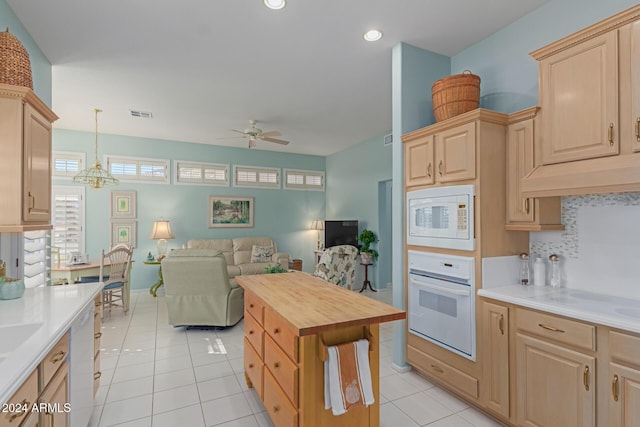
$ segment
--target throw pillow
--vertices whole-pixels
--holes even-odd
[[[251,263],[259,263],[272,261],[271,260],[273,253],[273,246],[266,246],[252,245]]]

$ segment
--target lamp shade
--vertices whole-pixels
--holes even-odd
[[[149,238],[153,240],[166,239],[173,239],[175,236],[172,234],[169,221],[159,220],[160,221],[155,221]]]
[[[311,227],[312,230],[323,230],[324,228],[324,221],[322,220],[313,220]]]

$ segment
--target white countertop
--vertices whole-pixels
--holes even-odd
[[[11,351],[0,355],[0,404],[5,403],[26,379],[51,349],[70,327],[73,322],[89,303],[93,304],[93,300],[102,288],[102,283],[88,283],[79,285],[53,286],[40,287],[26,290],[24,296],[18,299],[10,300],[0,300],[0,330],[16,325],[42,323],[35,332],[27,338],[16,339]],[[8,343],[3,343],[4,348]]]
[[[493,299],[580,320],[633,332],[640,333],[640,300],[636,300],[603,294],[599,294],[568,288],[553,288],[546,286],[532,286],[511,285],[478,290],[478,295]]]

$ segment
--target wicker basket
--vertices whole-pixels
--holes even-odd
[[[8,84],[27,87],[33,89],[32,75],[29,56],[26,50],[19,40],[9,32],[8,27],[5,32],[0,32],[0,83]]]
[[[472,110],[478,108],[479,104],[480,90],[480,77],[467,70],[462,74],[455,75],[438,80],[432,84],[432,98],[433,110],[436,122],[441,121]]]

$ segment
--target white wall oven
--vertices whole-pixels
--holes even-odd
[[[409,332],[449,350],[468,359],[476,361],[475,292],[475,266],[474,258],[430,253],[410,250],[408,254],[409,283],[408,288],[408,324]]]
[[[407,244],[414,245],[473,251],[475,247],[474,224],[474,185],[460,185],[458,186],[448,186],[431,188],[407,192]]]

